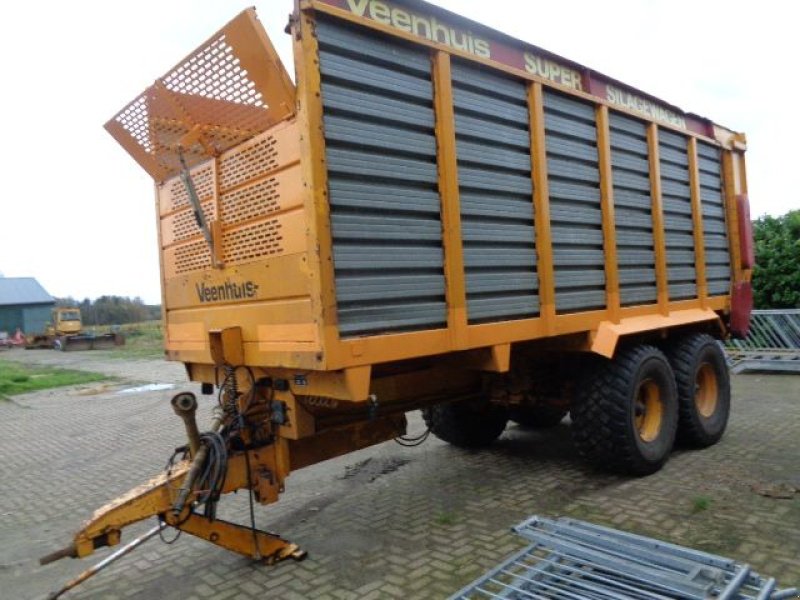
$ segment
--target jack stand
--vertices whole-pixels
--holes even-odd
[[[187,518],[176,517],[170,513],[166,513],[166,523],[180,530],[242,555],[255,559],[261,559],[266,564],[271,565],[289,558],[299,561],[307,557],[307,552],[274,534],[258,530],[254,531],[249,527],[217,519],[212,521],[201,515],[191,513]]]

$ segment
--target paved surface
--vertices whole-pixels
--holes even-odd
[[[645,479],[628,479],[597,473],[582,464],[572,445],[567,424],[542,434],[510,426],[494,448],[477,453],[461,451],[433,439],[415,450],[388,443],[292,473],[279,504],[257,509],[258,526],[278,532],[310,551],[307,561],[265,567],[185,535],[170,547],[154,539],[65,598],[243,599],[248,598],[444,598],[522,545],[507,529],[530,514],[568,515],[716,552],[750,563],[762,574],[775,576],[783,586],[800,584],[800,494],[791,492],[800,485],[800,377],[744,375],[734,378],[734,413],[727,435],[719,445],[703,451],[677,451],[662,471]],[[44,351],[13,354],[17,359],[53,363],[64,360],[123,378],[110,386],[91,385],[24,395],[0,406],[0,598],[39,598],[109,553],[106,548],[87,561],[66,560],[40,568],[35,559],[69,542],[71,533],[96,507],[159,471],[172,448],[183,443],[181,425],[167,405],[172,391],[119,394],[134,383],[183,382],[182,366],[158,361],[123,362],[103,359],[102,353],[66,354]],[[220,516],[247,522],[246,495],[227,495],[220,506]],[[123,542],[152,526],[148,521],[123,533]],[[412,431],[423,428],[417,416],[411,416]]]

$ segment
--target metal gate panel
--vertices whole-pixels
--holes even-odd
[[[700,175],[700,191],[702,211],[707,283],[709,295],[721,295],[729,293],[731,276],[729,246],[726,227],[722,183],[721,159],[719,148],[703,142],[698,142],[698,164]]]
[[[614,208],[618,265],[620,302],[624,306],[657,302],[657,293],[653,231],[650,168],[648,157],[647,128],[645,122],[610,111],[609,120],[612,171],[614,194]]]
[[[800,310],[786,309],[782,310],[754,310],[751,315],[750,329],[746,339],[727,339],[725,345],[732,372],[737,373],[749,370],[760,371],[779,371],[800,373]]]
[[[446,319],[442,240],[430,56],[428,51],[346,25],[320,19],[317,23],[332,234],[336,294],[340,335],[348,336],[444,327]]]
[[[544,96],[545,129],[555,285],[556,310],[561,313],[605,307],[605,281],[597,142],[594,105],[546,89]]]
[[[530,146],[526,84],[520,80],[488,72],[481,67],[460,61],[452,61],[452,71],[457,157],[468,321],[475,323],[531,317],[538,314],[539,305],[532,193]]]
[[[689,140],[683,135],[661,129],[658,133],[659,145],[659,155],[665,243],[666,249],[669,296],[671,300],[694,298],[697,294],[693,230],[692,221],[692,208],[687,148]]]
[[[629,533],[565,517],[555,519],[533,516],[511,530],[531,543],[452,596],[450,600],[482,600],[486,599],[525,600],[565,599],[574,600],[662,600],[673,599],[694,600],[723,599],[734,600],[783,600],[797,597],[797,588],[778,589],[775,579],[760,576],[748,565],[728,558],[673,544],[657,539]]]

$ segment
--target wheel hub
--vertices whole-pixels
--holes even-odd
[[[641,440],[648,443],[654,441],[658,436],[661,430],[664,409],[663,406],[660,389],[654,380],[648,379],[641,382],[637,390],[634,412],[634,421],[636,429]]]
[[[695,380],[695,392],[694,401],[699,414],[706,418],[712,417],[716,409],[718,400],[718,384],[716,374],[712,366],[708,363],[704,363],[699,367]]]

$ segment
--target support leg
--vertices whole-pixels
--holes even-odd
[[[168,525],[232,551],[254,559],[261,559],[267,564],[272,564],[290,558],[297,560],[305,559],[307,553],[295,545],[273,534],[259,530],[253,531],[248,527],[217,519],[212,521],[201,515],[192,514],[182,522],[168,512],[165,519]]]

